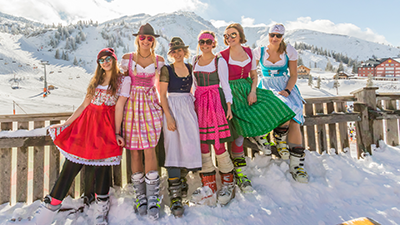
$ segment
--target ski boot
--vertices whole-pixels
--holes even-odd
[[[252,187],[252,186],[251,182],[244,173],[247,167],[246,161],[244,157],[238,157],[234,159],[233,160],[234,167],[235,169],[235,173],[236,183],[242,192],[246,193],[250,193],[254,191]]]
[[[309,177],[304,167],[305,156],[304,149],[303,147],[295,147],[291,149],[290,154],[290,166],[289,164],[290,169],[290,173],[292,174],[294,180],[301,183],[308,183],[309,179]]]
[[[271,156],[272,153],[271,148],[271,144],[268,140],[269,132],[268,134],[260,136],[252,137],[247,138],[253,143],[256,144],[259,150],[264,153],[265,156]]]
[[[97,225],[108,225],[108,214],[110,206],[109,195],[98,195],[96,196],[95,205],[95,209],[94,213],[95,223]]]
[[[182,198],[186,198],[187,197],[188,187],[187,181],[186,177],[181,177],[180,182],[181,180],[182,187],[181,194]]]
[[[182,217],[182,216],[184,212],[184,207],[182,203],[182,184],[179,178],[171,178],[168,180],[169,186],[170,203],[170,207],[172,214],[176,217]]]
[[[160,187],[160,179],[158,173],[158,171],[151,171],[146,174],[145,180],[146,182],[146,194],[148,202],[147,209],[147,213],[149,218],[153,220],[157,220],[159,218],[160,210],[161,207],[160,204],[162,200],[162,196],[161,198],[159,197]]]
[[[201,183],[202,181],[202,187],[197,188],[193,193],[192,195],[191,202],[202,205],[209,205],[211,206],[216,204],[216,194],[215,194],[217,190],[216,179],[216,173],[217,172],[213,171],[209,173],[200,173]]]
[[[233,171],[232,171],[228,173],[221,173],[220,171],[222,187],[220,191],[218,193],[218,204],[222,206],[224,206],[228,204],[235,196],[235,180]]]
[[[274,134],[277,150],[282,160],[288,160],[290,155],[288,148],[288,145],[286,141],[287,137],[288,129],[288,127],[279,127],[274,129]]]
[[[131,177],[133,188],[134,194],[133,192],[134,200],[134,206],[135,212],[139,212],[139,215],[143,216],[147,214],[147,207],[146,188],[145,177],[143,172],[138,172],[134,174]]]
[[[53,221],[55,216],[61,207],[61,204],[57,205],[52,205],[50,204],[51,200],[51,196],[47,195],[44,199],[44,200],[36,211],[34,216],[27,219],[18,218],[16,219],[12,219],[5,224],[10,225],[17,224],[20,225],[51,225]]]

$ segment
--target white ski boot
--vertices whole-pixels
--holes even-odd
[[[286,141],[287,137],[288,129],[287,127],[279,127],[274,129],[274,134],[277,150],[282,160],[288,160],[290,155],[289,149],[288,145]]]
[[[5,224],[9,225],[39,225],[51,225],[53,221],[55,216],[61,207],[61,204],[55,206],[50,204],[51,200],[51,198],[49,195],[44,198],[44,200],[36,211],[34,216],[27,219],[18,218],[16,219],[12,219]]]
[[[147,214],[147,207],[146,188],[145,177],[143,172],[137,172],[131,176],[131,178],[134,194],[133,192],[134,202],[134,206],[135,212],[139,212],[139,215],[143,216]]]
[[[294,180],[301,183],[308,183],[309,179],[309,177],[304,167],[305,156],[304,149],[303,147],[295,147],[291,149],[290,156],[290,163],[289,168],[290,166],[290,172],[292,175]]]
[[[148,203],[147,208],[147,214],[150,219],[154,220],[158,220],[160,212],[162,197],[159,197],[160,191],[160,179],[158,173],[158,171],[151,171],[146,174],[145,180],[146,182],[146,194]]]
[[[110,207],[109,195],[97,195],[95,202],[94,220],[96,225],[108,225],[108,214]]]
[[[232,172],[226,173],[221,173],[220,171],[222,187],[220,191],[218,193],[218,204],[222,206],[224,206],[228,204],[235,196],[235,180],[233,170]]]
[[[247,138],[253,143],[256,144],[260,151],[266,156],[271,156],[272,152],[271,149],[271,145],[269,141],[268,140],[269,132],[268,134],[260,136],[252,137]]]

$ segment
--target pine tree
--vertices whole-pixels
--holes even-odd
[[[57,49],[55,54],[55,58],[58,59],[60,59],[60,53],[59,49]]]
[[[320,75],[317,79],[317,85],[315,87],[318,89],[320,89],[321,85],[321,80]]]
[[[311,74],[310,74],[308,78],[308,86],[311,86],[312,88],[313,82],[313,78]]]
[[[340,85],[339,80],[339,71],[335,76],[335,81],[334,79],[333,87],[336,88],[336,92],[338,96],[338,89]]]
[[[68,61],[69,61],[69,58],[68,51],[65,56],[65,60]]]
[[[330,61],[328,60],[327,64],[325,68],[325,71],[331,71],[332,69],[332,65]]]
[[[369,73],[368,75],[367,84],[366,82],[366,87],[372,87],[373,85],[373,77],[372,73]]]
[[[344,71],[343,63],[341,61],[337,70],[338,73]]]
[[[66,55],[64,51],[63,50],[61,59],[65,60],[66,59]]]
[[[77,66],[78,64],[78,62],[75,56],[74,58],[73,65]]]
[[[302,58],[299,56],[298,59],[298,64],[299,66],[302,65],[304,66]]]

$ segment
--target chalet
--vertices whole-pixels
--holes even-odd
[[[304,66],[305,65],[301,65],[299,66],[298,66],[297,70],[298,78],[302,78],[307,79],[309,77],[310,73],[310,69]]]
[[[352,76],[351,75],[346,73],[347,72],[341,71],[339,72],[333,76],[333,79],[335,79],[337,75],[338,76],[340,77],[337,79],[348,79]]]
[[[368,77],[369,74],[372,74],[373,77],[379,79],[379,78],[383,79],[387,78],[391,79],[392,78],[400,78],[400,59],[386,58],[382,58],[378,59],[370,59],[365,62],[364,61],[358,69],[358,76],[361,77]]]

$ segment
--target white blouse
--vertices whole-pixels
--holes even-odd
[[[229,56],[229,64],[234,65],[240,66],[241,67],[245,67],[249,62],[250,64],[250,57],[246,52],[246,54],[248,58],[246,60],[242,61],[237,61],[232,59],[230,55]],[[251,66],[251,70],[256,70],[257,68],[256,60],[254,55],[254,51],[253,54],[253,58],[251,62],[252,63]]]
[[[286,63],[285,54],[286,53],[282,53],[280,56],[281,60],[280,60],[275,63],[268,61],[269,55],[267,51],[268,50],[268,46],[265,46],[264,51],[263,61],[263,65],[283,65]],[[298,54],[295,48],[289,44],[287,44],[286,51],[289,58],[289,61],[296,61],[298,58]],[[256,60],[260,60],[261,54],[261,47],[258,47],[253,51],[254,57]]]
[[[153,73],[155,72],[155,68],[154,63],[151,63],[151,64],[147,66],[144,68],[139,64],[137,64],[136,68],[138,73],[144,73],[148,74]],[[122,59],[120,63],[120,69],[123,73],[127,71],[128,71],[129,61],[129,59]],[[161,69],[164,65],[166,63],[159,61],[158,60],[157,70],[159,74],[160,73]],[[131,66],[132,71],[134,70],[136,63],[133,59],[132,61]]]
[[[118,97],[119,96],[128,97],[126,98],[130,97],[131,79],[129,76],[122,76],[117,91],[116,95],[111,95],[111,94],[107,92],[108,86],[98,85],[95,90],[95,94],[93,99],[90,102],[96,105],[101,105],[103,104],[108,106],[112,106],[116,104]]]
[[[220,85],[224,93],[226,100],[227,103],[233,103],[232,99],[232,95],[229,83],[229,71],[228,66],[225,60],[221,57],[219,57],[218,62],[218,76],[220,81]],[[215,71],[216,69],[215,64],[215,60],[212,60],[208,65],[202,66],[198,65],[198,63],[194,66],[196,58],[197,57],[193,57],[192,63],[193,67],[193,72],[205,72],[210,73]]]

